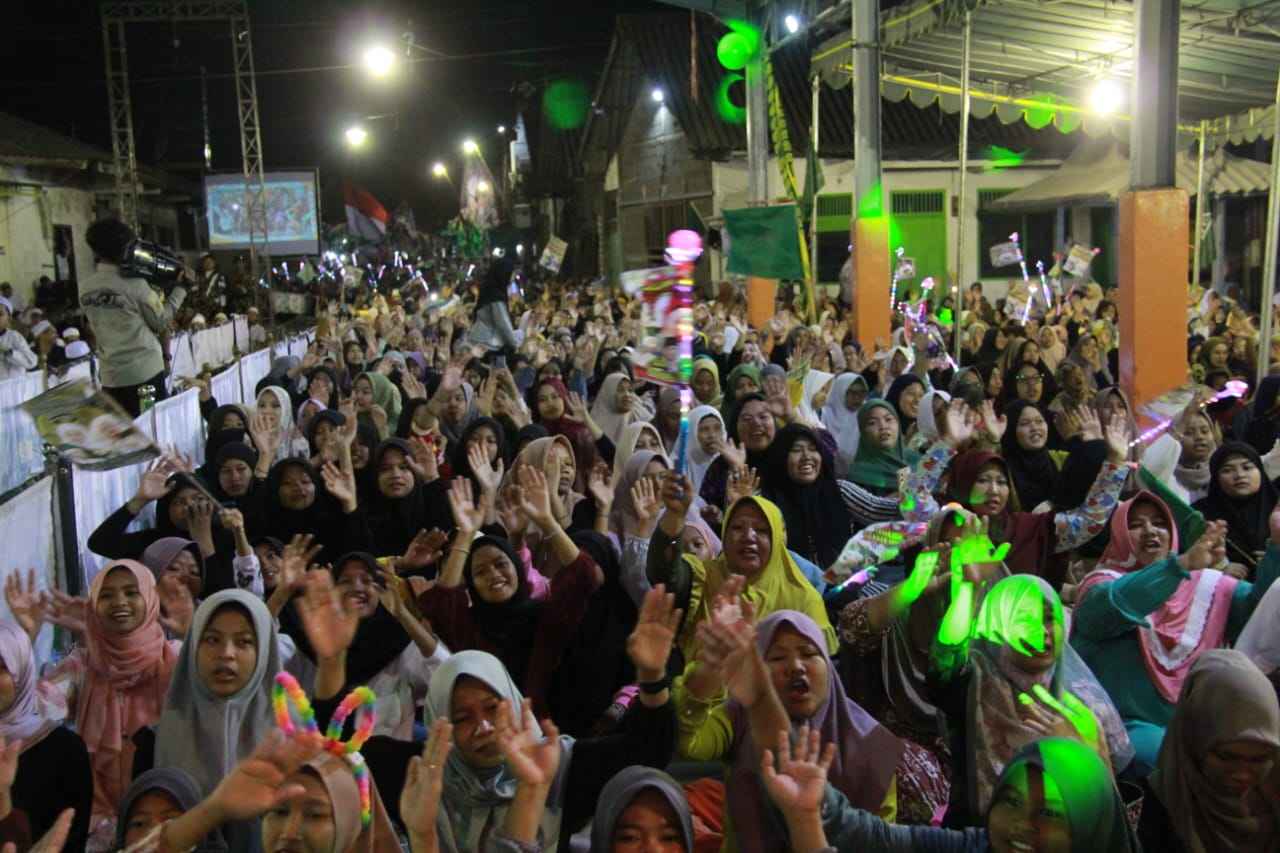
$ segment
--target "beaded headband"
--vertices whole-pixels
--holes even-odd
[[[376,722],[374,707],[376,696],[366,685],[351,691],[336,709],[322,738],[324,751],[344,759],[351,765],[359,792],[362,826],[368,826],[372,819],[372,803],[371,780],[367,766],[359,750],[373,733]],[[287,672],[281,672],[276,675],[272,691],[272,702],[277,725],[287,735],[292,736],[298,732],[289,705],[293,705],[306,733],[320,735],[311,703],[295,678]],[[342,729],[346,720],[353,712],[357,712],[355,731],[350,739],[344,743],[341,739]]]

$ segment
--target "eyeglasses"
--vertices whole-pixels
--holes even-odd
[[[1020,375],[1016,377],[1016,381],[1022,383],[1039,384],[1043,384],[1043,377],[1037,373],[1032,375]]]

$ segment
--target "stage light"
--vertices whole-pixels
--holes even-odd
[[[349,146],[356,148],[362,147],[366,142],[368,137],[368,133],[361,125],[353,125],[345,130],[345,138]]]
[[[471,155],[477,154],[479,151],[479,146],[473,139],[467,139],[462,144],[462,149],[466,154]]]
[[[800,20],[795,14],[787,14],[784,19],[784,25],[789,34],[794,34],[800,29]]]
[[[390,49],[382,45],[375,45],[367,48],[363,55],[363,62],[369,72],[376,77],[383,77],[390,73],[395,63],[395,56]]]
[[[477,183],[477,191],[481,193],[485,193],[490,190],[490,186],[488,182],[482,180]]]
[[[1090,95],[1090,106],[1094,112],[1104,115],[1116,112],[1122,106],[1124,94],[1122,88],[1114,80],[1104,79],[1097,82]]]
[[[664,102],[665,94],[661,88],[654,88],[651,93],[651,97],[653,101],[660,104]]]
[[[505,134],[506,130],[505,125],[498,125],[497,131],[499,135]]]
[[[442,162],[436,162],[432,168],[432,173],[435,177],[439,178],[448,176],[447,168]]]

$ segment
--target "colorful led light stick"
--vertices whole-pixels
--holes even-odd
[[[680,430],[673,461],[677,475],[685,471],[690,428],[688,418],[692,405],[692,392],[690,386],[693,370],[692,340],[693,336],[692,297],[694,267],[702,252],[702,240],[700,235],[690,230],[678,230],[669,235],[666,260],[676,268],[677,277],[673,290],[675,296],[673,308],[677,313],[679,384],[681,407]]]
[[[896,260],[891,281],[891,312],[896,310],[896,292],[899,280],[899,272],[900,262],[905,252],[905,248],[900,246],[895,251]]]

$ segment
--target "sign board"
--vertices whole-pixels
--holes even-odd
[[[1088,276],[1091,264],[1095,253],[1092,249],[1077,244],[1072,246],[1063,264],[1063,271],[1072,277],[1081,278]]]
[[[104,391],[98,390],[87,380],[82,379],[58,386],[20,405],[33,420],[41,439],[74,465],[93,470],[109,470],[153,458],[159,454],[159,450],[146,433],[137,428],[126,412]]]
[[[559,237],[551,236],[540,258],[540,266],[558,274],[562,265],[569,245]]]
[[[312,298],[308,294],[275,292],[270,293],[273,311],[277,314],[292,314],[301,315],[313,313],[311,308]]]
[[[895,276],[900,280],[910,280],[916,278],[916,267],[914,258],[904,257],[899,258],[895,272]]]
[[[989,252],[992,267],[1000,267],[1016,265],[1023,259],[1018,243],[1012,241],[993,245]]]

